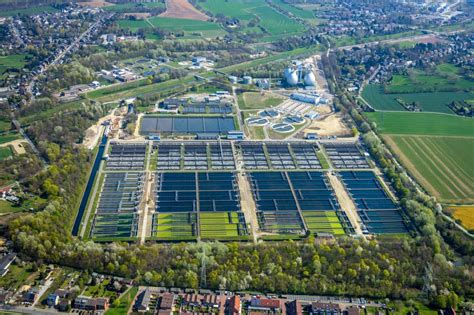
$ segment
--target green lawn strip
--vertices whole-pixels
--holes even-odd
[[[5,159],[14,155],[13,151],[10,145],[5,147],[0,147],[0,161]]]
[[[259,92],[246,92],[238,96],[240,97],[238,99],[240,109],[262,109],[276,106],[282,103],[285,100],[282,97],[268,93],[263,95]]]
[[[7,70],[11,69],[15,69],[18,70],[22,69],[25,65],[29,56],[28,54],[11,54],[13,55],[0,56],[0,78]],[[0,15],[1,17],[1,12]]]
[[[306,237],[304,235],[288,234],[276,234],[274,235],[263,235],[259,237],[261,239],[267,241],[273,241],[292,240],[300,240]]]
[[[112,303],[110,307],[105,313],[107,315],[127,315],[131,305],[135,298],[138,292],[138,287],[134,286],[125,291],[117,300],[118,300],[118,306],[116,303]]]
[[[2,144],[10,142],[15,140],[22,139],[22,137],[19,133],[15,132],[14,133],[10,133],[2,135],[0,135],[0,144]]]
[[[0,120],[0,132],[5,132],[11,130],[12,126],[12,125],[11,121],[7,120]]]
[[[368,36],[360,38],[350,37],[352,36],[346,36],[334,38],[335,47],[339,47],[351,45],[367,43],[370,42],[387,40],[413,36],[422,34],[422,32],[418,30],[408,31],[399,33],[384,35],[380,35]]]
[[[14,213],[21,212],[22,212],[24,208],[22,207],[16,206],[10,202],[5,200],[0,200],[0,214]]]
[[[321,149],[316,152],[316,155],[320,163],[322,168],[325,169],[329,169],[330,165],[326,156],[324,152],[323,153],[322,149]]]
[[[398,112],[368,112],[364,113],[371,121],[375,122],[379,131],[384,134],[428,135],[455,136],[459,136],[474,137],[474,120],[471,118],[436,113]]]
[[[299,48],[292,50],[279,53],[261,58],[234,65],[233,65],[218,69],[219,71],[230,74],[234,71],[250,68],[263,64],[286,59],[291,58],[295,58],[298,56],[302,57],[306,55],[313,54],[321,50],[320,46],[314,45],[313,46],[307,47]]]
[[[195,77],[189,76],[181,79],[169,80],[164,82],[156,83],[148,85],[141,85],[137,87],[128,87],[124,89],[120,89],[119,91],[109,91],[103,92],[99,95],[87,95],[98,101],[105,102],[121,99],[125,99],[133,97],[153,95],[162,92],[169,90],[181,88],[185,88],[189,84],[196,80],[193,78]]]

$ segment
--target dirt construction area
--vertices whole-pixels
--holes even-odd
[[[320,136],[346,136],[351,135],[350,129],[346,126],[342,120],[342,117],[338,114],[331,114],[327,116],[317,120],[312,121],[310,125],[304,131],[304,133],[316,133]]]
[[[163,17],[168,17],[186,19],[198,20],[205,21],[210,18],[198,10],[193,6],[186,0],[166,0],[166,6],[167,8],[165,12],[159,15]]]
[[[25,145],[29,145],[28,144],[25,140],[21,139],[17,140],[16,140],[1,144],[0,143],[0,147],[4,147],[11,146],[14,152],[18,155],[26,153],[25,149]]]

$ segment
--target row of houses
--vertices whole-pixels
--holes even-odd
[[[228,296],[224,294],[205,293],[175,293],[149,287],[144,289],[138,294],[133,307],[133,312],[144,313],[153,313],[162,315],[200,313],[216,313],[224,315],[259,314],[277,314],[300,315],[304,314],[317,315],[359,315],[361,310],[358,306],[328,302],[313,301],[312,303],[293,300],[255,296],[250,297],[237,295]]]

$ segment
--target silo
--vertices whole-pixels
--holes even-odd
[[[305,72],[304,81],[305,85],[308,86],[315,86],[316,84],[316,79],[314,74],[312,70],[311,69],[307,69]]]
[[[293,69],[290,70],[292,71],[285,76],[287,84],[292,85],[292,86],[297,85],[298,81],[298,75],[297,70]]]

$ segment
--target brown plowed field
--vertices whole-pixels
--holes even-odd
[[[186,0],[166,0],[166,4],[167,10],[159,16],[166,17],[188,19],[205,21],[210,18],[198,10],[193,6]]]

